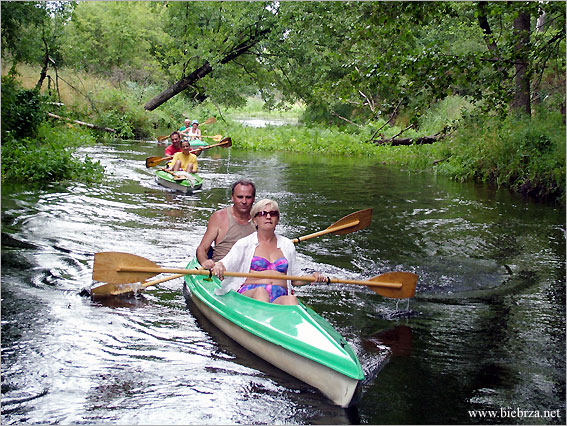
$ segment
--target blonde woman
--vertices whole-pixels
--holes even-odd
[[[257,231],[248,236],[237,241],[225,257],[220,261],[215,263],[212,269],[213,274],[223,281],[221,288],[216,290],[216,294],[226,294],[229,290],[234,290],[246,296],[269,303],[284,304],[298,304],[297,298],[293,293],[293,285],[305,285],[305,281],[292,281],[283,279],[244,277],[230,277],[224,278],[224,271],[238,272],[261,273],[269,272],[273,275],[300,275],[301,271],[297,263],[295,246],[291,240],[275,233],[275,229],[279,222],[280,212],[277,202],[270,199],[262,199],[255,204],[250,213]],[[324,282],[328,279],[316,271],[313,275],[316,282]]]

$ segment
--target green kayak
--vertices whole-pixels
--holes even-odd
[[[192,149],[200,147],[208,146],[208,144],[207,142],[200,140],[196,139],[190,141],[190,145]]]
[[[167,172],[163,170],[156,170],[156,180],[159,184],[163,186],[183,193],[184,194],[190,193],[201,188],[203,183],[203,178],[196,174],[192,174],[189,178],[182,180],[176,180],[172,174]]]
[[[302,304],[289,306],[266,303],[245,296],[233,291],[221,296],[215,294],[214,290],[220,287],[220,282],[215,276],[211,279],[206,276],[186,274],[183,291],[186,301],[192,300],[200,311],[216,326],[235,341],[266,361],[319,390],[334,403],[346,408],[353,403],[360,387],[358,383],[365,378],[361,366],[351,347],[337,331],[325,320],[311,309]],[[187,269],[195,269],[201,267],[195,258],[188,264]]]

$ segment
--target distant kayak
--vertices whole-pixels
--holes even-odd
[[[176,179],[172,174],[167,172],[163,170],[156,170],[156,181],[161,185],[167,188],[175,190],[184,194],[190,193],[201,188],[203,183],[203,178],[196,174],[191,174],[188,178],[184,179]]]
[[[195,148],[201,147],[208,146],[208,143],[204,141],[196,139],[194,140],[189,141],[192,149]]]

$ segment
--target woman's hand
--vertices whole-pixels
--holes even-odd
[[[224,273],[226,270],[225,266],[221,263],[223,262],[218,262],[216,263],[215,263],[213,268],[212,269],[213,275],[217,276],[221,281],[224,279]]]
[[[324,275],[318,272],[314,272],[313,275],[315,281],[313,282],[324,283],[328,282],[328,278]]]

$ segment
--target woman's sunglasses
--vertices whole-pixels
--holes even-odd
[[[271,210],[273,211],[261,211],[257,213],[256,213],[255,217],[260,216],[260,217],[264,217],[268,215],[268,214],[272,217],[279,217],[279,212],[275,210]]]

